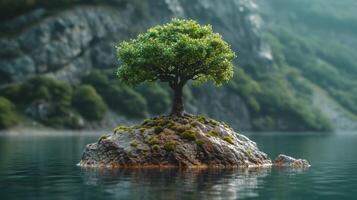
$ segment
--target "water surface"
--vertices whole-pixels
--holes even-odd
[[[339,199],[357,199],[357,133],[317,134],[262,133],[248,136],[258,143],[260,148],[272,157],[282,152],[293,156],[307,158],[313,166],[308,170],[264,169],[257,171],[237,170],[189,171],[167,170],[85,170],[76,166],[86,144],[97,140],[98,136],[85,132],[47,132],[34,136],[30,133],[25,136],[20,132],[15,135],[0,135],[0,199],[103,199],[107,200],[116,199],[235,199]]]

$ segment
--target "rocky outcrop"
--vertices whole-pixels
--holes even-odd
[[[79,165],[85,167],[133,168],[150,167],[156,167],[203,168],[211,167],[216,168],[260,167],[271,165],[271,161],[266,154],[260,151],[255,143],[244,136],[235,132],[225,124],[211,119],[200,116],[185,115],[184,117],[158,117],[146,120],[142,124],[131,127],[121,127],[115,128],[111,134],[102,136],[96,143],[88,144],[84,152]]]
[[[163,23],[174,17],[194,18],[201,23],[211,23],[216,31],[221,33],[224,37],[241,56],[239,64],[244,65],[252,61],[266,62],[270,58],[260,38],[261,21],[257,11],[257,7],[253,0],[229,0],[224,4],[214,1],[161,0],[153,2],[149,1],[141,3],[148,6],[144,11],[151,18],[136,19],[138,5],[127,2],[126,6],[114,6],[110,7],[106,5],[88,6],[78,5],[54,14],[44,9],[37,9],[12,20],[0,23],[0,29],[10,33],[0,38],[0,73],[10,81],[19,81],[40,74],[52,74],[57,78],[67,80],[74,83],[78,83],[81,77],[87,73],[92,67],[105,68],[113,68],[117,63],[114,46],[130,35],[144,30],[151,25]]]
[[[281,154],[277,156],[277,157],[274,161],[274,166],[279,167],[289,167],[293,168],[302,169],[310,167],[310,165],[308,161],[304,159],[296,159],[292,157],[282,154]]]
[[[115,34],[128,29],[128,17],[130,10],[124,10],[120,12],[107,8],[97,7],[78,7],[60,13],[58,15],[42,19],[40,23],[30,27],[15,37],[7,38],[1,38],[0,45],[2,48],[0,54],[0,71],[7,76],[9,80],[18,81],[40,74],[51,74],[60,79],[69,81],[73,83],[79,82],[81,76],[85,75],[93,65],[101,64],[103,58],[108,60],[104,62],[111,62],[111,67],[115,65],[115,59],[106,57],[97,52],[101,49],[109,55],[114,55],[113,46],[110,46],[110,52],[108,52],[108,47],[102,43],[110,38]],[[112,42],[105,42],[110,45]]]
[[[43,74],[75,84],[81,83],[81,78],[90,72],[92,68],[106,69],[110,68],[114,70],[118,63],[115,54],[114,46],[124,39],[137,34],[150,26],[167,22],[173,17],[193,18],[203,24],[211,23],[216,32],[221,33],[239,55],[239,66],[258,66],[264,69],[270,67],[271,58],[269,49],[263,44],[260,34],[262,21],[257,13],[258,9],[253,0],[228,0],[223,3],[213,0],[172,0],[140,1],[140,5],[130,1],[123,0],[124,4],[120,6],[107,3],[110,1],[103,1],[103,4],[89,5],[75,5],[66,9],[53,11],[39,8],[14,19],[0,23],[0,30],[4,33],[8,30],[9,34],[2,34],[0,38],[0,84],[23,81],[29,78]],[[214,87],[207,86],[213,94],[203,94],[198,98],[208,104],[192,104],[190,111],[196,113],[206,113],[215,118],[229,122],[236,128],[250,129],[250,115],[245,104],[238,95],[227,92],[225,87],[216,91]],[[231,99],[225,106],[217,106],[222,100],[225,101]],[[221,115],[229,110],[229,115]]]

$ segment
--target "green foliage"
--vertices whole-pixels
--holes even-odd
[[[98,95],[96,91],[92,86],[88,85],[80,85],[75,91],[73,97],[73,103],[72,101],[73,106],[77,109],[82,116],[89,120],[99,120],[103,118],[105,113],[107,112],[107,107],[102,98]]]
[[[151,114],[156,115],[167,112],[169,110],[170,104],[170,96],[167,90],[166,90],[161,86],[158,84],[147,84],[139,87],[137,90],[146,100],[149,106],[148,105],[148,110]]]
[[[276,123],[273,118],[269,116],[264,116],[266,117],[259,117],[255,118],[252,122],[252,124],[255,130],[262,131],[266,130],[264,131],[274,130],[276,126]]]
[[[22,85],[21,90],[21,94],[27,98],[20,99],[24,102],[35,101],[41,100],[53,102],[59,106],[65,107],[70,106],[72,98],[73,91],[71,85],[63,81],[57,80],[42,76],[40,76],[35,78],[31,79],[25,84]]]
[[[276,9],[278,9],[282,12],[270,12],[266,11],[265,15],[269,17],[272,25],[269,28],[270,35],[268,38],[273,50],[275,58],[283,58],[284,63],[299,70],[304,77],[328,92],[328,94],[349,111],[352,113],[357,114],[357,95],[357,80],[355,76],[357,69],[355,62],[357,56],[357,52],[353,45],[357,42],[355,38],[347,36],[357,33],[357,26],[353,22],[357,20],[357,15],[353,8],[357,5],[353,0],[338,1],[328,0],[330,1],[320,0],[311,1],[307,0],[292,0],[288,1],[280,0],[273,0],[268,3]],[[291,13],[294,13],[294,17],[291,17]],[[349,38],[347,43],[345,38]]]
[[[80,119],[76,114],[72,111],[71,106],[73,91],[72,86],[66,82],[43,76],[40,76],[29,80],[21,85],[20,93],[23,98],[19,99],[18,103],[22,105],[26,105],[35,104],[43,102],[47,102],[50,106],[48,109],[46,118],[39,118],[39,120],[46,125],[57,127],[63,127],[78,128]]]
[[[178,80],[185,81],[192,79],[201,83],[210,80],[214,81],[218,85],[229,80],[233,75],[233,68],[232,61],[235,56],[230,47],[222,38],[219,34],[213,33],[211,25],[203,26],[192,20],[184,20],[174,19],[170,22],[162,26],[156,26],[151,28],[145,33],[141,34],[135,39],[123,42],[117,47],[117,53],[122,63],[118,69],[118,76],[122,82],[132,85],[136,85],[145,82],[161,81],[166,82],[173,82]]]
[[[131,88],[115,80],[109,78],[110,75],[107,75],[98,71],[92,71],[89,75],[84,78],[83,83],[93,85],[97,91],[103,98],[110,108],[120,114],[124,114],[126,116],[133,118],[144,118],[148,116],[148,111],[146,99],[142,95]]]
[[[246,74],[242,68],[239,68],[235,70],[235,74],[236,74],[233,79],[229,83],[228,88],[232,90],[234,92],[238,94],[242,97],[253,112],[259,112],[260,108],[258,101],[255,97],[257,94],[261,92],[261,90],[260,85],[247,74]]]
[[[71,106],[73,91],[71,85],[63,81],[53,79],[48,77],[43,76],[39,76],[28,80],[22,83],[11,85],[8,87],[2,89],[1,92],[3,94],[13,102],[17,105],[19,111],[25,113],[25,109],[32,106],[43,105],[45,106],[45,111],[44,109],[45,116],[38,115],[32,116],[37,120],[46,125],[54,127],[59,127],[80,128],[81,124],[80,123],[81,119],[73,110]]]
[[[7,87],[0,89],[0,93],[5,97],[13,102],[17,103],[21,102],[24,97],[24,94],[22,94],[22,85],[20,84],[14,84]],[[27,98],[26,96],[25,98]]]
[[[9,128],[16,125],[18,121],[18,120],[17,116],[15,112],[15,106],[9,100],[5,98],[0,96],[0,130],[3,129]]]

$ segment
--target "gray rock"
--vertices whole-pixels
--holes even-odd
[[[274,161],[274,166],[280,167],[284,167],[301,168],[307,168],[311,166],[307,160],[303,159],[296,159],[292,157],[282,154],[281,154],[277,156],[277,157]]]
[[[0,72],[5,75],[12,78],[10,79],[16,81],[21,81],[25,78],[34,76],[36,72],[36,68],[34,63],[30,56],[23,55],[25,56],[17,57],[5,60],[3,59],[0,60]]]
[[[6,59],[12,58],[18,56],[19,56],[23,53],[22,52],[19,46],[19,45],[16,40],[8,39],[0,39],[0,58],[4,58],[2,59],[8,58]]]
[[[106,136],[100,138],[98,142],[87,145],[80,162],[80,166],[87,167],[131,168],[152,167],[171,167],[194,168],[217,168],[262,167],[271,165],[271,161],[266,154],[260,151],[255,143],[246,137],[235,132],[230,128],[223,124],[210,119],[193,116],[186,116],[182,118],[162,117],[144,121],[144,123],[130,128],[125,128],[121,127],[114,130],[114,132]],[[194,136],[189,136],[191,131]]]
[[[263,42],[261,38],[261,20],[258,14],[258,9],[253,0],[227,0],[223,3],[213,0],[198,0],[193,2],[189,0],[158,0],[156,1],[143,1],[149,6],[141,8],[136,4],[129,1],[126,6],[120,7],[99,5],[93,6],[76,6],[57,12],[53,15],[45,10],[37,9],[15,19],[0,24],[1,28],[8,26],[15,27],[16,33],[4,36],[0,39],[0,73],[4,80],[3,83],[21,80],[44,74],[75,84],[80,84],[82,78],[94,67],[101,69],[106,68],[114,68],[119,64],[113,46],[122,40],[135,35],[152,25],[161,24],[168,21],[173,17],[193,18],[204,24],[211,23],[216,32],[221,33],[239,55],[239,66],[258,66],[264,69],[270,69],[271,51]],[[193,104],[189,110],[195,113],[206,113],[220,120],[229,122],[236,128],[247,129],[251,128],[249,111],[245,103],[238,95],[227,92],[225,88],[219,89],[208,87],[209,91],[196,98],[202,103]],[[149,17],[137,17],[140,9],[145,9]]]

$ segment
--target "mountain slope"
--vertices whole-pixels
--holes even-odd
[[[220,89],[208,84],[203,87],[190,86],[185,89],[186,106],[188,111],[207,115],[230,124],[235,128],[246,130],[331,130],[330,122],[319,109],[313,105],[313,88],[303,77],[305,72],[292,65],[288,56],[284,55],[285,44],[278,39],[274,31],[279,29],[271,29],[270,34],[263,38],[262,28],[264,24],[258,12],[268,12],[259,8],[254,0],[228,0],[223,4],[213,0],[174,0],[140,1],[111,0],[101,1],[67,1],[62,8],[39,0],[33,5],[19,4],[28,12],[2,17],[0,47],[0,95],[9,99],[16,105],[18,113],[50,126],[76,128],[96,124],[100,126],[108,126],[119,121],[134,121],[148,116],[167,112],[170,105],[170,94],[165,85],[143,86],[133,89],[118,82],[115,76],[115,69],[118,64],[113,47],[122,40],[132,37],[153,25],[167,22],[173,17],[193,18],[203,24],[210,23],[216,32],[220,32],[238,54],[238,58],[235,63],[237,67],[234,79]],[[94,122],[84,117],[72,101],[79,86],[84,84],[93,86],[95,93],[100,96],[94,104],[102,105],[101,100],[110,108],[110,112]],[[64,103],[58,101],[57,94],[53,87],[63,91],[60,99],[65,99]],[[31,90],[39,92],[34,95],[24,86],[31,86]],[[269,5],[263,5],[264,10]],[[54,82],[50,79],[60,80]]]

